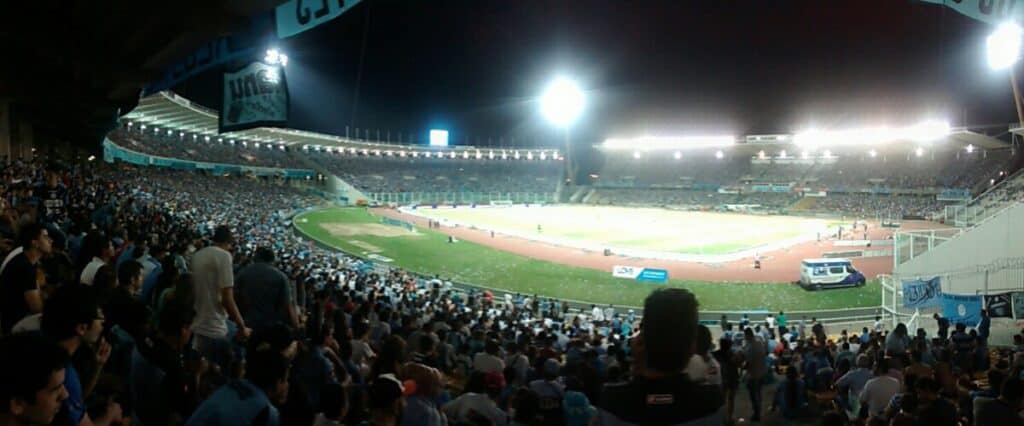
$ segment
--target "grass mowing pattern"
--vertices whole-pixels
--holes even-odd
[[[380,223],[380,219],[359,208],[334,208],[304,213],[294,220],[299,231],[325,244],[353,254],[366,255],[366,251],[350,241],[362,241],[381,248],[380,255],[395,259],[395,265],[420,273],[435,274],[457,281],[517,292],[608,304],[639,306],[652,289],[662,285],[687,288],[696,294],[703,310],[745,310],[749,309],[788,310],[812,310],[878,306],[880,302],[880,285],[876,280],[869,281],[865,287],[814,292],[806,291],[795,285],[780,283],[751,283],[672,280],[667,284],[649,284],[611,277],[611,272],[574,267],[528,258],[466,241],[449,244],[446,235],[422,228],[418,229],[419,236],[389,237],[362,235],[339,237],[332,235],[319,225],[330,223]]]

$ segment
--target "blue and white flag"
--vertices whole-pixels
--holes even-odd
[[[917,280],[903,281],[903,306],[906,308],[925,308],[939,306],[942,304],[941,293],[942,295],[940,277],[935,277],[928,280]]]
[[[982,298],[980,295],[957,295],[942,293],[942,306],[943,316],[949,319],[952,324],[963,323],[969,327],[973,327],[977,325],[981,318]]]

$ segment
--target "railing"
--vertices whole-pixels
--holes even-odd
[[[1005,209],[1006,205],[1014,205],[1013,201],[1005,202],[997,201],[992,205],[983,205],[983,203],[991,194],[1017,182],[1016,181],[1024,176],[1024,167],[1011,175],[998,184],[993,186],[964,204],[959,205],[947,206],[943,211],[945,223],[960,227],[973,227],[986,219],[995,215]]]

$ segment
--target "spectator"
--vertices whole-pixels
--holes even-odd
[[[275,260],[274,251],[268,247],[258,247],[255,253],[254,262],[243,268],[235,278],[235,291],[238,301],[238,305],[246,324],[258,333],[276,324],[286,324],[297,330],[300,326],[287,276],[272,265]]]
[[[230,317],[237,327],[239,340],[248,338],[252,331],[246,325],[235,302],[233,289],[234,283],[231,251],[235,243],[231,230],[225,226],[220,226],[215,229],[212,245],[196,252],[193,256],[191,265],[195,302],[196,315],[192,327],[193,335],[193,347],[210,361],[224,369],[228,369],[232,366],[234,355],[228,336],[229,328],[226,321]]]
[[[997,398],[979,397],[973,401],[973,420],[975,425],[1020,425],[1024,423],[1019,415],[1021,401],[1024,396],[1024,386],[1019,378],[1012,377],[1005,380]]]
[[[807,407],[806,395],[807,389],[803,380],[799,378],[799,374],[796,368],[788,368],[786,374],[786,379],[778,385],[772,405],[772,411],[779,410],[786,419],[793,419],[803,416]]]
[[[345,387],[336,383],[331,383],[324,386],[320,391],[321,398],[320,411],[316,416],[313,426],[343,426],[342,422],[346,415],[348,410],[348,393]]]
[[[41,329],[44,334],[55,341],[66,352],[69,359],[80,349],[90,354],[97,367],[90,376],[81,376],[73,364],[69,362],[65,365],[65,378],[64,382],[68,396],[63,400],[59,423],[68,424],[92,424],[86,411],[85,398],[96,382],[103,366],[109,358],[111,347],[100,337],[103,329],[104,316],[96,299],[93,289],[81,286],[67,285],[59,289],[44,307],[41,324]]]
[[[744,366],[747,372],[746,385],[753,410],[751,421],[759,421],[762,408],[762,388],[765,378],[770,372],[767,365],[767,350],[763,341],[755,337],[753,330],[748,327],[744,332]]]
[[[254,424],[269,425],[280,425],[280,414],[276,407],[284,403],[289,392],[288,379],[289,361],[278,352],[273,350],[257,350],[248,355],[246,362],[246,375],[244,379],[234,380],[222,386],[198,407],[185,425],[250,425]]]
[[[542,378],[530,382],[529,387],[538,398],[540,406],[539,416],[543,425],[551,425],[562,424],[564,421],[564,412],[563,408],[564,396],[564,385],[558,381],[561,368],[560,362],[553,358],[549,358],[544,361],[542,371]]]
[[[478,353],[473,357],[473,370],[485,373],[496,373],[501,374],[505,367],[504,361],[500,358],[499,353],[500,348],[499,344],[496,340],[490,339],[485,344],[484,352]]]
[[[436,402],[442,390],[442,378],[440,373],[437,369],[417,363],[408,363],[403,368],[402,375],[407,378],[407,383],[412,383],[413,389],[406,391],[412,393],[406,397],[406,402],[402,416],[402,425],[409,426],[419,425],[426,426],[441,426],[446,424],[445,418],[438,409]],[[502,421],[496,425],[503,425],[504,417],[499,418],[490,418],[491,422]],[[481,411],[477,414],[486,414]]]
[[[496,426],[505,426],[508,422],[507,414],[498,407],[495,401],[504,387],[505,382],[503,376],[499,373],[485,373],[475,370],[470,376],[467,386],[467,392],[442,407],[443,411],[454,424],[467,424],[474,423],[480,420]]]
[[[44,226],[33,224],[24,225],[19,234],[18,247],[9,254],[0,268],[0,324],[2,324],[2,334],[10,333],[14,325],[25,316],[42,312],[43,308],[43,300],[37,279],[37,266],[42,258],[51,252],[51,240],[47,231]]]
[[[369,409],[369,419],[368,424],[375,426],[398,426],[400,414],[404,411],[405,401],[403,397],[404,389],[402,383],[392,374],[388,373],[379,376],[370,384],[368,401]]]
[[[631,342],[634,355],[634,377],[627,383],[605,385],[599,406],[598,421],[606,423],[616,421],[624,424],[683,423],[697,420],[722,422],[719,409],[722,405],[722,392],[718,387],[711,385],[702,385],[692,382],[683,372],[696,344],[697,322],[697,301],[691,293],[685,290],[672,288],[656,290],[645,299],[643,323],[639,334]]]
[[[719,349],[713,353],[714,358],[719,363],[722,379],[722,384],[725,403],[725,416],[724,420],[726,424],[731,424],[734,416],[735,408],[735,398],[739,383],[739,367],[740,361],[737,355],[732,348],[732,340],[727,338],[722,338],[719,342]]]
[[[950,322],[947,318],[943,317],[937,312],[932,315],[937,324],[938,330],[938,337],[945,341],[948,337],[949,333]]]
[[[45,338],[35,335],[24,334],[9,336],[0,341],[0,420],[0,424],[9,425],[22,425],[51,424],[69,396],[65,387],[68,356],[64,350]]]
[[[179,424],[189,417],[199,402],[200,377],[206,372],[208,364],[204,360],[193,357],[186,362],[187,344],[191,336],[190,327],[195,313],[190,305],[172,301],[160,313],[156,332],[148,338],[139,340],[133,351],[128,387],[134,406],[134,417],[143,425],[168,424]]]
[[[892,397],[900,391],[901,385],[900,381],[892,377],[887,375],[889,369],[887,359],[879,359],[875,365],[874,377],[866,382],[863,389],[859,395],[859,399],[862,406],[862,412],[866,412],[870,417],[879,417],[884,419],[884,413]]]
[[[85,265],[81,272],[79,282],[86,285],[92,285],[95,276],[97,272],[102,266],[109,265],[114,255],[114,248],[110,239],[99,233],[86,234],[83,250],[83,255],[87,256],[91,256],[91,260]]]

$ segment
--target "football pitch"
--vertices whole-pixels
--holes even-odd
[[[522,256],[466,241],[451,244],[444,233],[417,227],[414,232],[402,227],[383,223],[382,218],[371,214],[362,208],[331,208],[304,213],[294,219],[296,230],[323,245],[362,257],[373,255],[374,260],[426,275],[438,275],[444,279],[501,290],[602,304],[640,306],[649,292],[660,286],[685,287],[697,295],[702,310],[818,310],[878,306],[880,302],[880,287],[878,281],[869,281],[865,287],[814,292],[810,292],[788,283],[713,282],[686,280],[671,280],[665,284],[653,284],[612,277],[611,272],[570,266]]]
[[[527,238],[542,237],[546,239],[557,238],[561,244],[576,247],[591,246],[640,250],[654,252],[715,255],[726,254],[804,237],[812,240],[818,232],[825,233],[828,224],[827,220],[789,216],[760,216],[710,212],[677,211],[654,208],[635,208],[600,206],[535,206],[423,209],[416,210],[416,214],[438,220],[485,229]]]

